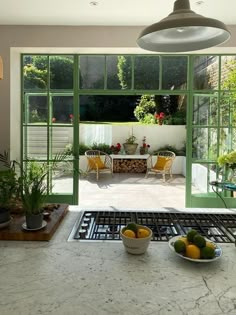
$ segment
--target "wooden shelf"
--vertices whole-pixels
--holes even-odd
[[[22,225],[25,221],[25,216],[21,214],[15,214],[11,215],[12,220],[8,226],[4,228],[0,229],[0,240],[8,240],[31,241],[48,241],[50,240],[60,224],[62,220],[65,216],[67,214],[69,205],[65,204],[61,204],[58,209],[55,208],[52,212],[49,218],[44,219],[47,223],[46,227],[40,230],[34,231],[29,231],[22,229]]]

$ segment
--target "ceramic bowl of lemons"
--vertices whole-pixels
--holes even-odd
[[[149,245],[152,238],[152,230],[145,226],[139,225],[134,223],[130,223],[125,227],[123,227],[120,234],[123,242],[123,244],[127,252],[131,254],[144,254],[146,251]]]

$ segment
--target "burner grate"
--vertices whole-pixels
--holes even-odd
[[[169,239],[177,235],[185,235],[191,229],[195,229],[212,241],[219,243],[234,243],[236,236],[236,214],[191,213],[181,212],[144,212],[126,211],[84,211],[76,223],[68,240],[74,239],[75,240],[87,241],[91,240],[96,241],[121,241],[120,230],[130,222],[134,222],[138,224],[148,226],[153,232],[153,237],[152,241],[169,241]]]

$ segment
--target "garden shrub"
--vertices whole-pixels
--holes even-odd
[[[166,150],[174,152],[176,155],[177,156],[186,156],[186,149],[185,144],[182,148],[178,149],[174,146],[168,145],[161,147],[156,150],[153,151],[153,155],[158,155],[156,154],[160,151],[166,151]]]

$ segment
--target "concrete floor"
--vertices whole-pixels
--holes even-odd
[[[79,209],[94,208],[108,208],[110,207],[114,209],[152,209],[168,207],[169,208],[185,208],[185,177],[178,175],[173,175],[173,179],[168,179],[168,176],[166,182],[163,181],[160,175],[151,175],[147,178],[145,178],[145,174],[136,174],[132,173],[126,174],[123,173],[119,174],[113,174],[112,178],[110,174],[102,174],[98,182],[96,180],[94,174],[90,174],[88,178],[81,178],[79,184]]]

